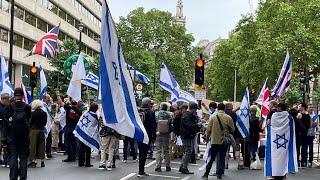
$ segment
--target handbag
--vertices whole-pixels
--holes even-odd
[[[223,145],[228,146],[229,146],[235,141],[233,135],[229,133],[225,132],[224,134],[223,132]],[[218,115],[215,116],[217,117],[222,133],[223,131],[224,130],[220,119]]]

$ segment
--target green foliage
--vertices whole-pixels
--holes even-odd
[[[229,39],[222,42],[215,52],[212,61],[213,63],[208,67],[206,75],[208,84],[207,86],[212,88],[209,94],[213,99],[217,93],[224,99],[233,99],[234,70],[238,70],[237,100],[242,99],[241,95],[245,87],[254,88],[258,94],[265,78],[269,77],[269,86],[273,87],[278,76],[284,60],[286,51],[288,48],[293,64],[293,71],[297,72],[298,65],[307,64],[312,74],[318,74],[320,70],[319,60],[320,54],[319,48],[320,43],[319,39],[320,25],[320,0],[296,1],[293,6],[288,0],[271,0],[260,2],[260,6],[255,17],[251,15],[246,15],[242,17]],[[292,83],[291,89],[288,95],[292,95],[294,100],[301,95],[297,89],[297,83]],[[297,60],[300,56],[304,61],[298,64]],[[293,80],[298,78],[297,73],[293,73]]]
[[[46,77],[48,82],[49,94],[55,94],[55,90],[58,89],[63,93],[66,93],[70,80],[67,79],[63,74],[63,65],[65,60],[70,56],[78,53],[78,45],[76,41],[72,40],[65,40],[60,47],[60,50],[55,57],[49,59],[50,64],[51,64],[54,69],[53,71],[49,72],[47,72],[47,76]]]
[[[160,66],[163,62],[166,64],[182,88],[185,89],[191,84],[193,77],[193,65],[195,54],[191,45],[194,39],[192,35],[186,33],[185,27],[175,23],[175,20],[171,13],[153,9],[147,12],[145,12],[143,8],[139,8],[129,13],[128,17],[121,17],[117,27],[118,37],[120,38],[125,58],[127,63],[135,67],[148,76],[152,82],[148,88],[149,95],[153,93],[153,80],[154,74],[156,79],[156,94],[155,96],[157,100],[164,100],[164,97],[168,96],[167,92],[164,92],[158,85],[160,74]],[[156,45],[156,48],[152,49],[150,45]]]

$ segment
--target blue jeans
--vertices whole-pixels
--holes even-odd
[[[225,162],[226,147],[223,145],[214,144],[210,146],[212,147],[211,148],[209,154],[210,152],[211,156],[209,163],[206,166],[206,170],[204,176],[208,176],[212,167],[213,162],[218,155],[219,159],[220,160],[216,161],[216,173],[217,175],[221,175],[224,174]]]
[[[258,140],[251,140],[249,143],[249,145],[250,157],[255,159],[258,148]]]

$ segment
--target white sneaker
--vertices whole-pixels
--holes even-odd
[[[107,166],[107,170],[110,171],[112,170],[111,166]]]
[[[122,160],[122,162],[127,163],[127,160]]]

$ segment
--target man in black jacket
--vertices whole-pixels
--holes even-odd
[[[196,112],[198,108],[198,104],[190,102],[189,106],[189,110],[188,111],[183,113],[181,121],[180,133],[183,145],[183,151],[184,151],[181,165],[179,171],[180,172],[184,174],[194,174],[188,170],[188,163],[189,163],[193,148],[194,148],[194,138],[196,135],[198,131],[199,133],[200,128],[198,125]]]
[[[9,95],[8,93],[4,93],[2,94],[1,94],[0,111],[0,165],[2,164],[6,165],[4,158],[3,157],[3,162],[1,159],[2,148],[4,147],[6,143],[5,142],[6,137],[5,126],[4,113],[5,115],[5,109],[10,103],[9,99]],[[5,154],[2,155],[5,157]]]
[[[301,122],[302,123],[301,138],[302,139],[301,144],[301,167],[303,168],[307,167],[307,163],[308,151],[307,152],[308,146],[307,135],[307,131],[310,127],[311,122],[311,118],[309,114],[307,113],[307,109],[308,107],[306,103],[301,103],[299,106],[299,110],[301,114],[298,118]]]
[[[71,103],[67,102],[68,103],[64,103],[61,98],[60,93],[58,90],[56,93],[57,98],[57,102],[61,108],[63,106],[66,112],[66,125],[64,129],[65,144],[67,153],[67,159],[63,160],[63,162],[74,162],[76,157],[76,150],[77,148],[76,139],[73,133],[74,130],[78,122],[81,115],[82,114],[77,106],[77,102],[71,100]]]
[[[150,146],[150,142],[154,141],[156,138],[156,125],[155,114],[153,110],[152,109],[151,99],[149,98],[143,98],[142,101],[142,107],[139,111],[140,116],[142,120],[144,126],[147,132],[149,139],[149,144],[145,144],[142,142],[138,142],[139,154],[139,170],[138,177],[149,176],[146,172],[145,174],[144,168],[148,152],[149,146]]]
[[[24,93],[21,88],[16,88],[14,92],[14,102],[6,108],[5,113],[5,117],[7,133],[7,139],[8,147],[10,154],[10,175],[9,173],[10,180],[17,180],[19,175],[21,180],[27,180],[27,164],[29,152],[29,124],[31,116],[31,107],[23,102]],[[18,158],[19,160],[20,173],[18,173]]]

